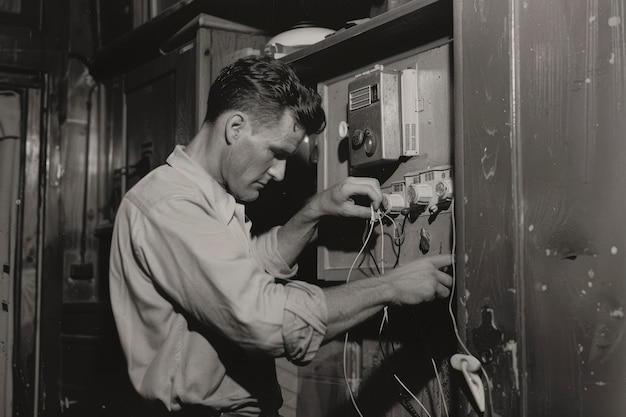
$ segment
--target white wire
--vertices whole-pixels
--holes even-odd
[[[422,403],[406,386],[395,373],[393,375],[396,380],[405,391],[417,402],[426,414],[428,417],[432,417],[431,415]]]
[[[359,415],[360,417],[364,417],[357,404],[348,379],[346,366],[347,356],[348,331],[347,333],[346,331],[345,336],[343,350],[343,372],[344,378],[349,394],[353,406]]]
[[[384,273],[384,263],[383,259],[384,253],[384,235],[383,230],[382,217],[386,217],[391,220],[394,227],[394,237],[397,233],[397,227],[394,219],[393,219],[385,213],[383,216],[379,216],[378,220],[381,228],[381,260],[383,275]],[[429,412],[423,404],[416,396],[401,380],[394,372],[393,375],[396,380],[407,393],[414,399],[427,415],[428,417],[432,417]],[[386,305],[383,310],[383,315],[379,329],[379,337],[381,336],[385,323],[389,323],[388,308]],[[443,397],[443,389],[434,360],[431,356],[431,361],[435,366],[434,370],[439,384],[441,397]],[[447,415],[447,407],[445,407],[446,413]]]
[[[353,406],[359,415],[360,417],[364,417],[356,402],[348,377],[347,372],[347,368],[346,364],[347,360],[347,345],[350,332],[346,331],[344,340],[343,351],[342,363],[343,367],[343,374],[344,378],[349,394]],[[374,228],[375,222],[375,217],[374,213],[373,208],[370,207],[372,211],[371,217],[369,221],[370,224],[368,233],[365,239],[361,248],[352,263],[346,278],[346,283],[350,282],[350,277],[353,270],[358,260],[362,254],[366,247],[372,234]]]
[[[403,236],[398,235],[396,222],[388,215],[379,211],[375,213],[372,208],[372,215],[368,232],[363,244],[351,266],[346,279],[346,283],[349,282],[351,274],[356,264],[366,247],[372,235],[376,220],[378,221],[381,229],[381,273],[385,274],[384,265],[384,233],[382,221],[383,216],[391,220],[394,230],[394,237],[399,239]],[[465,344],[460,336],[460,332],[453,311],[453,296],[456,290],[456,270],[455,261],[452,264],[452,283],[448,309],[452,322],[455,335],[460,345],[467,354],[473,356]],[[364,417],[358,406],[348,379],[346,366],[347,352],[347,344],[349,336],[347,331],[345,335],[343,354],[343,368],[344,378],[346,382],[352,403],[359,416]],[[393,376],[399,384],[417,403],[428,417],[432,417],[428,410],[412,391],[406,386],[398,376],[394,372]],[[443,388],[440,376],[434,359],[430,357],[434,370],[446,416],[449,417],[449,413],[443,393]],[[452,226],[452,254],[456,254],[456,224],[454,210],[454,199],[451,204]],[[381,334],[385,324],[389,322],[388,308],[386,305],[383,309],[383,315],[379,330],[379,335]],[[491,383],[485,370],[481,367],[482,372],[490,387]]]
[[[461,338],[457,323],[453,311],[453,304],[454,296],[456,289],[456,268],[454,260],[452,263],[452,282],[448,306],[448,311],[451,318],[454,330],[455,335],[458,341],[463,349],[468,355],[473,356],[468,349]],[[453,257],[456,252],[456,226],[455,215],[454,198],[451,203],[451,211],[452,233],[452,251]]]
[[[381,275],[385,275],[384,247],[384,243],[385,239],[382,218],[382,217],[379,213],[378,221],[380,226],[381,246],[380,265],[381,263]]]
[[[438,383],[440,395],[440,398],[443,405],[446,416],[449,417],[449,412],[446,403],[446,399],[443,392],[443,388],[439,373],[437,367],[435,360],[431,356],[431,363],[432,363],[436,378]]]
[[[454,260],[452,263],[452,283],[448,307],[448,311],[451,318],[456,338],[466,354],[470,356],[474,356],[469,350],[461,338],[456,319],[454,315],[452,306],[454,295],[456,288],[456,268]],[[451,203],[452,238],[452,254],[456,254],[456,224],[455,215],[454,198]],[[488,387],[490,392],[491,388],[491,381],[485,369],[481,365],[481,371],[487,382]],[[489,395],[490,407],[493,411],[493,405],[491,402],[491,395]]]

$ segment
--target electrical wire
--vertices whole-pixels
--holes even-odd
[[[406,386],[395,372],[393,374],[394,378],[405,391],[415,400],[425,413],[426,413],[427,417],[432,417],[428,410],[424,405],[410,389]],[[394,236],[396,228],[395,221],[385,213],[381,217],[380,214],[378,219],[381,229],[381,259],[383,274],[384,272],[384,234],[382,230],[383,226],[382,219],[386,217],[391,220],[394,227]],[[383,329],[385,324],[389,322],[388,306],[383,307],[383,316],[381,320],[381,324],[379,330],[379,341],[382,334]],[[438,372],[435,370],[436,374]],[[392,345],[393,348],[393,342]]]
[[[430,353],[430,357],[434,372],[439,388],[439,396],[444,408],[447,417],[449,417],[449,413],[443,392],[443,385],[435,361]],[[429,412],[425,407],[407,387],[402,382],[394,372],[394,377],[407,392],[411,397],[415,399],[425,412],[430,416]],[[400,249],[404,239],[404,230],[408,213],[405,213],[405,216],[402,225],[401,235],[402,239],[400,244],[398,244],[399,247],[394,268],[399,264],[399,257]],[[384,325],[389,322],[387,307],[385,307],[383,317],[379,329],[379,336],[381,336]],[[397,231],[397,226],[395,220],[386,214],[383,216],[390,220],[394,226],[394,237],[398,236]],[[425,341],[426,339],[422,333],[422,337]],[[416,317],[414,317],[417,323],[418,322]],[[382,352],[382,345],[381,350]]]
[[[451,287],[449,300],[448,305],[448,311],[452,322],[455,335],[460,345],[463,349],[466,354],[473,356],[463,341],[461,337],[453,310],[453,304],[454,296],[456,289],[456,267],[455,262],[452,262],[452,283]],[[452,248],[451,250],[452,254],[456,254],[456,226],[455,215],[454,198],[451,203],[451,207],[452,239]]]
[[[455,335],[460,345],[465,353],[470,356],[474,356],[469,350],[461,338],[456,319],[453,310],[453,301],[456,288],[456,267],[455,262],[452,262],[452,284],[448,306],[448,310],[453,326]],[[451,210],[452,234],[452,246],[451,250],[452,254],[456,254],[456,224],[454,199],[452,199],[450,210]],[[493,406],[491,394],[491,387],[492,385],[489,376],[483,366],[481,366],[481,372],[485,378],[488,387],[490,412],[489,415],[494,415],[493,410]]]
[[[394,228],[392,241],[398,246],[394,268],[399,265],[401,247],[404,242],[404,231],[408,213],[406,213],[399,232],[396,221],[385,212],[376,211],[371,207],[371,217],[369,221],[369,227],[366,226],[367,234],[363,240],[363,244],[352,263],[346,278],[346,283],[350,282],[350,277],[357,262],[365,250],[373,232],[376,222],[378,222],[381,230],[381,244],[380,269],[374,257],[377,271],[381,274],[385,274],[384,247],[384,239],[383,218],[390,220]],[[452,261],[452,282],[448,304],[448,312],[450,316],[456,338],[463,351],[468,355],[473,356],[461,338],[453,307],[454,295],[457,289],[456,282],[456,264]],[[346,331],[343,349],[343,371],[344,377],[352,404],[360,417],[364,417],[358,406],[347,375],[347,345],[350,333]],[[446,416],[449,417],[449,411],[443,393],[443,385],[434,358],[430,355],[431,361],[439,389],[440,395]],[[393,377],[406,392],[422,409],[427,417],[432,417],[428,410],[418,398],[394,372]],[[456,226],[454,198],[451,203],[452,243],[451,253],[456,254]],[[388,307],[383,308],[383,314],[379,328],[379,342],[381,351],[385,357],[380,338],[385,325],[389,323]],[[485,369],[480,367],[490,391],[491,387],[491,381]],[[493,414],[493,407],[491,395],[489,391],[489,403],[491,414]],[[392,342],[392,349],[395,349]]]
[[[350,398],[353,405],[360,417],[364,417],[357,403],[348,378],[347,371],[347,347],[349,336],[349,332],[346,330],[343,347],[343,355],[342,359],[343,365],[343,374]],[[357,254],[352,263],[346,278],[346,284],[350,281],[351,274],[358,260],[363,253],[368,243],[373,231],[375,224],[375,213],[373,207],[370,206],[371,212],[371,216],[369,222],[369,229],[366,236],[363,241],[363,245]]]
[[[399,264],[400,250],[404,240],[404,230],[407,217],[406,213],[399,234],[396,221],[386,213],[376,212],[371,207],[372,213],[367,230],[367,234],[363,241],[363,245],[357,254],[350,268],[346,279],[346,283],[350,281],[350,277],[357,262],[365,250],[373,232],[376,222],[378,222],[381,229],[381,263],[380,268],[376,264],[376,268],[381,274],[385,274],[384,263],[384,241],[383,218],[390,220],[394,228],[393,240],[398,247],[394,268]],[[455,337],[466,354],[473,356],[461,338],[457,322],[453,310],[453,302],[456,289],[456,264],[452,262],[452,282],[448,306],[448,310],[453,326]],[[364,417],[357,404],[348,379],[346,363],[347,359],[347,345],[350,333],[346,331],[343,350],[343,371],[344,377],[352,404],[360,417]],[[394,372],[393,377],[405,391],[422,409],[427,417],[432,417],[428,410],[418,398]],[[431,354],[431,361],[439,389],[442,402],[446,416],[449,417],[449,413],[443,393],[443,385],[434,359]],[[451,252],[456,254],[456,225],[454,199],[451,204],[452,244]],[[388,307],[383,307],[383,314],[379,328],[379,336],[381,336],[385,325],[389,323]],[[483,367],[480,367],[489,387],[491,387],[491,382],[488,375]],[[494,410],[490,394],[489,399],[490,409]],[[385,355],[381,344],[381,352]]]
[[[432,417],[431,415],[423,404],[400,379],[395,373],[393,375],[396,380],[400,385],[418,404],[421,407],[428,417]]]

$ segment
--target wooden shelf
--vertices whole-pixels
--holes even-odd
[[[451,39],[453,27],[452,0],[415,0],[411,2],[347,29],[343,29],[319,42],[285,56],[282,60],[291,64],[303,78],[318,81],[326,80],[333,77],[370,64],[375,61],[398,54],[413,48],[443,39]]]
[[[452,0],[413,0],[413,1],[349,28],[339,30],[328,38],[286,56],[281,60],[291,63],[302,76],[315,80],[323,80],[369,64],[374,61],[388,57],[431,42],[452,37]],[[184,28],[199,23],[198,16],[205,14],[223,17],[224,11],[218,10],[220,2],[195,0],[182,2],[161,15],[125,35],[100,50],[90,61],[91,74],[97,79],[109,78],[123,74],[159,56],[164,45],[171,49],[168,40],[174,37]],[[259,15],[260,22],[264,22],[268,19],[261,11]],[[249,22],[238,22],[243,25],[253,24]],[[263,28],[262,24],[252,26]]]

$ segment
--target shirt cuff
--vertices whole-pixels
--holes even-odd
[[[265,233],[253,239],[253,247],[257,258],[261,263],[268,274],[274,277],[283,279],[295,276],[298,270],[298,265],[296,264],[291,268],[278,252],[278,231],[281,226],[276,226]]]
[[[283,321],[283,338],[285,346],[285,354],[288,360],[297,365],[304,365],[312,360],[323,342],[326,332],[328,315],[325,295],[319,287],[299,281],[291,281],[284,286],[287,299]]]

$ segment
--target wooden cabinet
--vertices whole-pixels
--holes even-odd
[[[111,103],[117,103],[110,109],[111,125],[111,143],[115,143],[114,156],[118,171],[128,179],[123,189],[127,189],[149,170],[163,163],[175,145],[189,143],[204,119],[209,88],[212,81],[223,67],[241,56],[260,52],[269,38],[258,30],[201,13],[160,46],[162,55],[131,71],[107,81]]]

